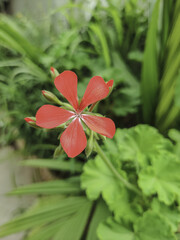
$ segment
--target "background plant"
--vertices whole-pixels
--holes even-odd
[[[180,135],[178,130],[179,102],[179,31],[179,1],[173,1],[169,2],[160,0],[153,2],[132,0],[119,2],[115,1],[107,1],[105,6],[99,0],[95,5],[93,11],[85,15],[86,3],[82,2],[78,4],[70,3],[52,12],[50,16],[55,16],[60,12],[66,17],[66,23],[61,26],[61,32],[50,24],[48,35],[41,27],[35,26],[24,18],[12,20],[2,15],[0,23],[0,42],[1,46],[0,75],[2,106],[4,117],[1,122],[1,143],[13,143],[16,138],[20,137],[26,140],[26,152],[35,153],[40,159],[24,161],[23,165],[49,168],[57,179],[49,182],[36,183],[26,186],[19,187],[9,194],[13,195],[34,194],[38,195],[37,201],[33,207],[10,222],[0,227],[0,233],[1,237],[20,231],[27,230],[26,239],[67,239],[106,240],[113,239],[160,240],[179,240],[178,226],[180,221],[179,208],[180,166],[179,153]],[[76,72],[81,80],[78,95],[82,96],[89,78],[94,75],[101,75],[106,81],[114,78],[115,88],[109,99],[98,105],[100,112],[109,116],[115,121],[118,128],[114,140],[106,140],[102,146],[103,151],[96,145],[96,151],[100,154],[93,153],[88,161],[84,162],[84,153],[75,159],[69,160],[64,154],[55,159],[49,159],[57,143],[57,134],[53,132],[34,130],[25,125],[23,121],[24,116],[33,115],[42,104],[43,100],[39,97],[41,89],[47,89],[53,92],[52,81],[48,70],[53,64],[60,72],[67,68]],[[143,122],[156,126],[167,138],[160,134],[156,128],[141,124]],[[42,145],[42,139],[50,144]],[[178,128],[169,130],[172,126]]]
[[[140,7],[132,2],[128,2],[116,8],[116,3],[110,2],[104,8],[99,1],[87,21],[85,19],[84,8],[83,4],[77,5],[69,4],[52,13],[52,17],[59,11],[63,13],[66,18],[67,24],[60,23],[61,32],[54,31],[54,27],[51,23],[49,28],[44,29],[44,26],[38,26],[23,17],[14,19],[8,18],[2,15],[0,22],[1,28],[0,41],[2,54],[1,55],[0,69],[1,73],[1,93],[2,97],[1,106],[3,118],[1,132],[1,144],[12,143],[19,137],[26,140],[26,147],[27,152],[36,153],[41,157],[50,153],[44,150],[48,148],[52,149],[57,140],[53,141],[50,139],[55,139],[53,133],[47,135],[45,131],[35,131],[24,124],[23,117],[34,114],[31,105],[37,110],[42,104],[42,98],[39,97],[41,89],[48,89],[54,91],[49,72],[50,66],[53,66],[61,72],[65,69],[70,69],[76,72],[81,80],[79,90],[79,95],[82,96],[87,82],[92,75],[101,75],[106,81],[114,78],[116,90],[112,97],[100,106],[104,114],[111,114],[114,119],[120,116],[126,117],[129,113],[136,113],[140,102],[139,73],[137,70],[140,66],[142,44],[142,40],[145,36],[145,32],[148,20],[145,12],[145,8]],[[78,10],[84,21],[81,20],[75,16],[67,19],[69,10],[73,11]],[[51,145],[45,147],[41,145],[42,139],[46,139]],[[131,31],[126,33],[123,28],[131,28]],[[34,150],[31,143],[37,143]],[[141,29],[140,33],[136,33],[136,29]],[[131,11],[134,6],[137,11]],[[22,101],[22,99],[28,99],[28,101]],[[131,25],[133,21],[134,29]],[[129,65],[132,69],[130,73]],[[138,35],[134,38],[134,34]]]

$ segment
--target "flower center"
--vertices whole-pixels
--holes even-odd
[[[77,112],[75,114],[76,117],[81,118],[81,113]]]

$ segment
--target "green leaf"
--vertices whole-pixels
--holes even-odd
[[[142,62],[143,60],[143,53],[141,51],[137,50],[133,51],[132,51],[128,53],[128,59],[132,60],[133,61]]]
[[[168,133],[168,135],[171,139],[177,143],[180,143],[180,132],[176,129],[170,129]]]
[[[180,196],[180,162],[175,155],[165,151],[159,155],[151,157],[152,166],[148,166],[146,169],[142,170],[139,174],[139,178],[138,183],[145,195],[149,196],[154,194],[157,193],[158,195],[159,200],[163,202],[168,205],[172,204],[177,197]]]
[[[104,221],[107,217],[111,215],[111,214],[107,206],[103,200],[101,199],[99,199],[97,203],[94,211],[93,216],[90,222],[90,226],[89,226],[87,235],[86,240],[98,240],[97,235],[97,229],[100,222]]]
[[[176,233],[177,240],[180,240],[180,233]]]
[[[98,198],[103,190],[104,190],[110,185],[116,185],[117,180],[116,179],[116,178],[109,168],[108,167],[98,155],[94,160],[88,160],[88,161],[84,166],[83,170],[83,174],[81,176],[81,184],[82,188],[86,190],[86,193],[89,199],[94,200],[98,199]],[[121,189],[121,184],[118,184],[120,189]]]
[[[98,236],[100,240],[135,240],[135,236],[134,232],[125,227],[117,222],[116,222],[111,218],[107,218],[109,219],[105,222],[100,224],[97,231]]]
[[[62,157],[55,160],[53,159],[29,159],[21,162],[20,164],[24,166],[47,168],[52,169],[64,171],[69,171],[73,173],[76,172],[81,172],[83,164],[79,162],[78,162],[74,159],[66,160]]]
[[[159,8],[160,4],[160,0],[157,0],[155,5],[153,11],[146,39],[146,43],[144,55],[142,71],[141,86],[142,101],[143,113],[143,118],[146,124],[147,123],[151,123],[155,109],[156,105],[158,86],[159,85],[158,80],[158,74],[159,76],[158,67],[158,52],[157,48],[158,40],[158,21],[160,9]]]
[[[77,194],[81,192],[80,186],[79,179],[73,178],[69,178],[71,179],[63,180],[58,180],[32,184],[23,186],[16,189],[10,192],[9,195],[20,195],[37,194],[37,195],[41,194],[45,195],[58,194]]]
[[[69,218],[68,221],[66,221],[57,233],[53,239],[55,240],[59,240],[60,239],[65,240],[70,239],[77,240],[81,239],[83,233],[85,229],[88,219],[92,205],[92,203],[87,201],[86,204],[83,204],[74,215]]]
[[[169,138],[173,140],[175,143],[174,148],[174,152],[178,157],[179,159],[180,153],[180,132],[178,130],[174,129],[170,129],[168,133]]]
[[[112,99],[113,99],[112,111],[118,116],[125,116],[129,113],[133,113],[137,112],[138,108],[137,110],[138,105],[140,105],[140,97],[139,90],[133,87],[126,87],[118,89],[113,93]],[[118,79],[120,77],[119,75]]]
[[[159,94],[159,98],[158,105],[156,111],[156,125],[163,133],[174,124],[175,124],[179,117],[179,103],[178,96],[177,92],[179,88],[179,80],[180,58],[179,52],[180,46],[179,44],[180,40],[180,36],[179,32],[180,24],[179,6],[179,1],[176,1],[175,4],[171,4],[171,13],[168,8],[169,16],[168,22],[169,20],[170,24],[170,33],[167,39],[164,51],[164,60],[165,58],[163,69],[160,89]],[[166,2],[167,8],[168,6]]]
[[[32,230],[25,239],[26,240],[38,240],[40,239],[47,240],[51,239],[54,235],[56,233],[57,233],[62,226],[64,222],[68,220],[68,218],[66,217],[62,218],[61,219],[54,222],[46,225],[40,226]]]
[[[176,238],[171,229],[170,225],[161,216],[156,213],[152,211],[146,211],[143,216],[138,219],[134,225],[134,230],[129,228],[130,227],[125,226],[121,223],[115,221],[111,218],[110,218],[105,222],[100,224],[98,228],[98,237],[102,240],[112,240],[110,239],[117,240],[176,240]]]
[[[84,197],[51,197],[53,198],[48,197],[48,198],[39,199],[39,200],[35,206],[21,216],[16,218],[13,220],[1,226],[0,227],[0,237],[2,237],[18,232],[30,229],[35,228],[38,226],[42,226],[56,221],[60,221],[61,218],[64,223],[65,218],[71,219],[75,215],[82,209],[84,210],[84,214],[86,217],[89,212],[92,203],[89,201]],[[87,208],[87,212],[86,214],[86,210]]]
[[[95,23],[94,23],[90,25],[90,28],[93,33],[97,36],[100,42],[102,48],[102,52],[104,57],[104,59],[106,63],[106,67],[109,67],[111,65],[111,61],[108,45],[106,38],[103,31],[100,26],[101,25],[99,25]]]
[[[48,240],[52,238],[55,240],[56,239],[60,239],[64,240],[69,239],[75,239],[79,240],[80,239],[83,232],[86,224],[87,224],[87,219],[89,216],[92,205],[92,203],[88,201],[85,204],[85,201],[82,205],[74,214],[66,216],[66,217],[58,219],[58,220],[51,223],[46,224],[33,229],[25,240],[36,240],[43,239]]]
[[[173,234],[170,226],[163,217],[152,211],[148,211],[135,223],[134,228],[134,230],[137,237],[136,239],[139,240],[176,240],[175,235]]]
[[[119,15],[119,11],[116,7],[112,6],[110,8],[110,5],[107,9],[107,12],[109,12],[109,14],[113,19],[115,27],[117,34],[119,46],[123,45],[122,44],[123,38],[123,26],[121,17]]]
[[[0,60],[0,67],[10,67],[8,66],[12,67],[21,65],[21,62],[19,58],[14,58],[16,59],[8,59],[4,60],[4,58],[1,62]]]
[[[176,205],[177,204],[171,205],[173,206],[168,206],[164,204],[163,203],[158,201],[158,199],[154,198],[151,205],[153,211],[160,215],[161,215],[162,218],[166,219],[166,220],[169,224],[171,227],[173,232],[177,232],[179,223],[180,223],[180,211]]]
[[[137,95],[140,95],[140,88],[138,80],[135,75],[133,75],[130,69],[121,56],[116,52],[112,52],[112,56],[114,65],[115,68],[119,68],[119,77],[116,81],[118,84],[118,80],[120,84],[122,81],[122,80],[129,86],[133,87],[137,91]]]
[[[81,175],[81,184],[82,188],[86,190],[87,195],[90,200],[94,200],[98,198],[101,193],[103,198],[109,207],[110,210],[114,212],[116,218],[122,217],[127,220],[131,220],[131,221],[136,218],[136,214],[132,208],[131,207],[131,203],[130,201],[128,192],[122,184],[116,177],[113,173],[109,168],[99,156],[96,157],[96,158],[92,160],[88,160],[88,162],[84,165],[82,177]],[[126,178],[125,172],[121,170],[118,171]]]
[[[0,20],[0,29],[1,27],[0,36],[0,44],[1,44],[10,49],[14,50],[23,55],[25,54],[27,55],[36,62],[38,59],[38,54],[41,53],[40,48],[37,48],[33,46],[29,40],[25,37],[23,32],[20,29],[14,20],[5,16],[6,15],[1,15]]]
[[[179,108],[180,108],[180,95],[179,97],[180,93],[179,95],[180,91],[180,70],[175,80],[176,82],[175,91],[174,102],[175,100],[174,104]]]
[[[148,160],[150,156],[155,156],[161,153],[162,150],[167,150],[172,151],[172,146],[171,142],[167,139],[165,139],[162,135],[158,133],[158,130],[150,126],[146,125],[137,125],[137,126],[127,129],[117,130],[115,136],[115,140],[119,150],[119,153],[121,161],[134,161],[134,162],[143,166],[148,164]]]

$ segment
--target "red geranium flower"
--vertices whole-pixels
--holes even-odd
[[[71,119],[72,121],[62,134],[60,140],[62,147],[69,157],[74,157],[81,153],[85,148],[87,144],[86,136],[82,125],[82,121],[93,131],[103,135],[109,138],[113,137],[115,133],[115,125],[113,121],[109,118],[90,115],[87,113],[83,113],[83,110],[88,106],[99,101],[107,96],[109,92],[109,87],[112,87],[113,82],[110,80],[107,85],[104,80],[100,76],[96,76],[91,79],[88,85],[84,95],[80,103],[78,103],[77,88],[77,77],[75,73],[71,71],[65,71],[56,77],[54,83],[59,92],[67,99],[74,109],[74,111],[70,111],[56,106],[48,105],[44,105],[37,111],[36,116],[36,124],[40,127],[49,129],[54,128],[66,122]]]

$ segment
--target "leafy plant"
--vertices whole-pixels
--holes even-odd
[[[86,190],[87,197],[91,200],[95,200],[101,195],[112,212],[114,217],[107,220],[99,225],[97,232],[99,239],[110,239],[110,237],[114,239],[135,239],[135,235],[138,240],[145,239],[176,239],[175,232],[177,231],[180,218],[178,207],[179,201],[179,194],[180,180],[179,176],[180,166],[180,161],[173,151],[174,147],[169,140],[160,135],[157,130],[147,125],[139,125],[129,129],[117,130],[114,141],[106,140],[104,149],[105,155],[109,157],[116,173],[98,156],[94,159],[90,160],[84,165],[82,177],[81,176],[82,188]]]
[[[1,143],[11,143],[18,137],[24,138],[26,142],[26,152],[35,153],[40,159],[23,161],[21,164],[32,167],[43,167],[51,169],[58,179],[47,182],[36,183],[20,187],[8,194],[19,196],[26,194],[39,195],[35,205],[20,216],[0,227],[0,238],[21,231],[26,231],[25,240],[47,239],[108,240],[114,239],[131,240],[179,240],[179,232],[180,214],[179,210],[180,198],[179,192],[180,184],[180,161],[179,157],[180,135],[178,129],[171,129],[168,133],[169,138],[165,138],[155,127],[140,124],[132,127],[141,121],[141,114],[138,108],[142,103],[142,116],[145,123],[156,125],[161,132],[166,133],[172,125],[176,126],[179,114],[179,31],[179,1],[156,0],[155,4],[144,1],[133,0],[120,2],[114,1],[106,1],[106,6],[97,1],[87,19],[84,13],[84,1],[77,4],[69,3],[51,13],[55,14],[60,11],[65,15],[67,26],[61,25],[61,32],[55,32],[53,26],[49,28],[49,32],[45,34],[42,29],[29,22],[28,28],[24,18],[14,20],[1,14],[0,21],[0,89],[3,118],[0,123],[1,131]],[[68,160],[66,156],[62,155],[56,159],[48,159],[55,148],[57,140],[54,132],[31,129],[23,123],[24,116],[33,114],[36,109],[43,105],[39,95],[40,89],[47,89],[56,94],[52,87],[52,81],[47,70],[53,65],[61,72],[66,69],[75,70],[80,78],[79,94],[81,98],[90,75],[100,75],[107,81],[113,78],[115,83],[115,92],[103,103],[98,104],[95,108],[101,108],[103,114],[110,114],[116,121],[116,127],[131,127],[122,129],[118,128],[113,140],[106,139],[101,148],[96,141],[98,137],[93,138],[94,149],[98,154],[93,153],[88,161],[84,163],[84,153],[77,159]],[[49,144],[42,144],[42,140],[47,140]],[[71,11],[71,18],[67,15]],[[56,148],[56,155],[60,149]],[[77,9],[79,14],[74,14]]]
[[[109,239],[132,239],[137,238],[138,240],[151,239],[177,239],[176,234],[180,222],[179,203],[179,196],[180,180],[179,176],[180,166],[180,161],[175,151],[175,147],[170,140],[165,138],[154,128],[147,125],[138,125],[129,129],[117,129],[114,140],[107,139],[102,151],[97,144],[96,149],[99,154],[93,159],[88,160],[81,169],[79,163],[71,161],[65,163],[62,157],[55,160],[28,160],[22,163],[24,165],[36,167],[48,167],[52,169],[57,169],[77,175],[75,172],[82,172],[81,177],[74,177],[29,185],[20,187],[9,193],[13,195],[36,194],[48,197],[41,197],[32,209],[29,210],[19,217],[0,227],[0,236],[2,237],[12,233],[24,230],[30,230],[25,239],[37,239],[40,237],[47,239],[53,238],[72,239],[72,232],[76,231],[75,239],[100,239],[104,240]],[[142,137],[147,133],[146,138]],[[86,198],[83,190],[85,190]]]
[[[24,116],[33,115],[31,104],[37,109],[42,105],[42,101],[39,97],[41,89],[48,89],[53,92],[53,85],[48,70],[52,65],[61,72],[66,69],[76,70],[81,81],[79,87],[79,96],[82,96],[89,76],[96,75],[100,75],[107,81],[113,78],[117,90],[115,94],[101,106],[100,106],[106,114],[112,109],[111,113],[114,117],[125,116],[130,113],[136,113],[140,104],[139,71],[136,71],[139,64],[134,55],[133,61],[128,58],[127,52],[142,51],[142,43],[141,39],[145,36],[145,31],[140,31],[140,29],[146,30],[147,17],[145,12],[146,6],[142,7],[139,3],[135,4],[131,0],[131,3],[122,4],[117,9],[115,1],[109,1],[105,8],[98,2],[90,14],[87,20],[84,14],[84,4],[75,4],[69,3],[53,11],[52,14],[56,14],[60,11],[63,13],[69,26],[60,22],[61,32],[49,22],[49,28],[44,29],[44,26],[35,24],[30,20],[23,17],[19,18],[11,18],[4,15],[0,15],[0,24],[1,28],[0,37],[0,93],[2,97],[1,107],[6,113],[2,120],[1,135],[0,144],[13,143],[18,138],[26,139],[26,152],[34,153],[40,157],[50,156],[51,152],[44,149],[41,143],[43,139],[47,139],[53,146],[55,143],[55,136],[52,132],[52,137],[48,137],[46,132],[35,131],[24,125],[23,120]],[[32,143],[39,145],[38,150],[32,147]],[[132,30],[130,34],[123,29],[127,27]],[[72,14],[71,18],[67,17],[70,10]],[[134,39],[135,29],[139,29]],[[136,11],[132,11],[132,6],[135,7]],[[74,13],[78,9],[78,16]],[[81,15],[83,21],[79,20]],[[107,65],[106,70],[103,64]],[[126,38],[126,42],[121,40]],[[28,102],[23,100],[28,98]],[[131,27],[133,22],[134,28]],[[27,137],[31,134],[31,138]]]
[[[177,94],[178,88],[175,90],[178,85],[180,63],[179,56],[179,44],[180,36],[177,34],[179,27],[179,1],[174,1],[174,4],[166,1],[156,1],[146,39],[146,44],[144,53],[142,73],[141,84],[142,99],[143,119],[145,123],[154,124],[163,132],[166,132],[172,126],[177,124],[177,120],[179,115],[179,109],[177,101]],[[161,15],[161,2],[163,5],[163,10]],[[161,20],[161,26],[158,25]]]

